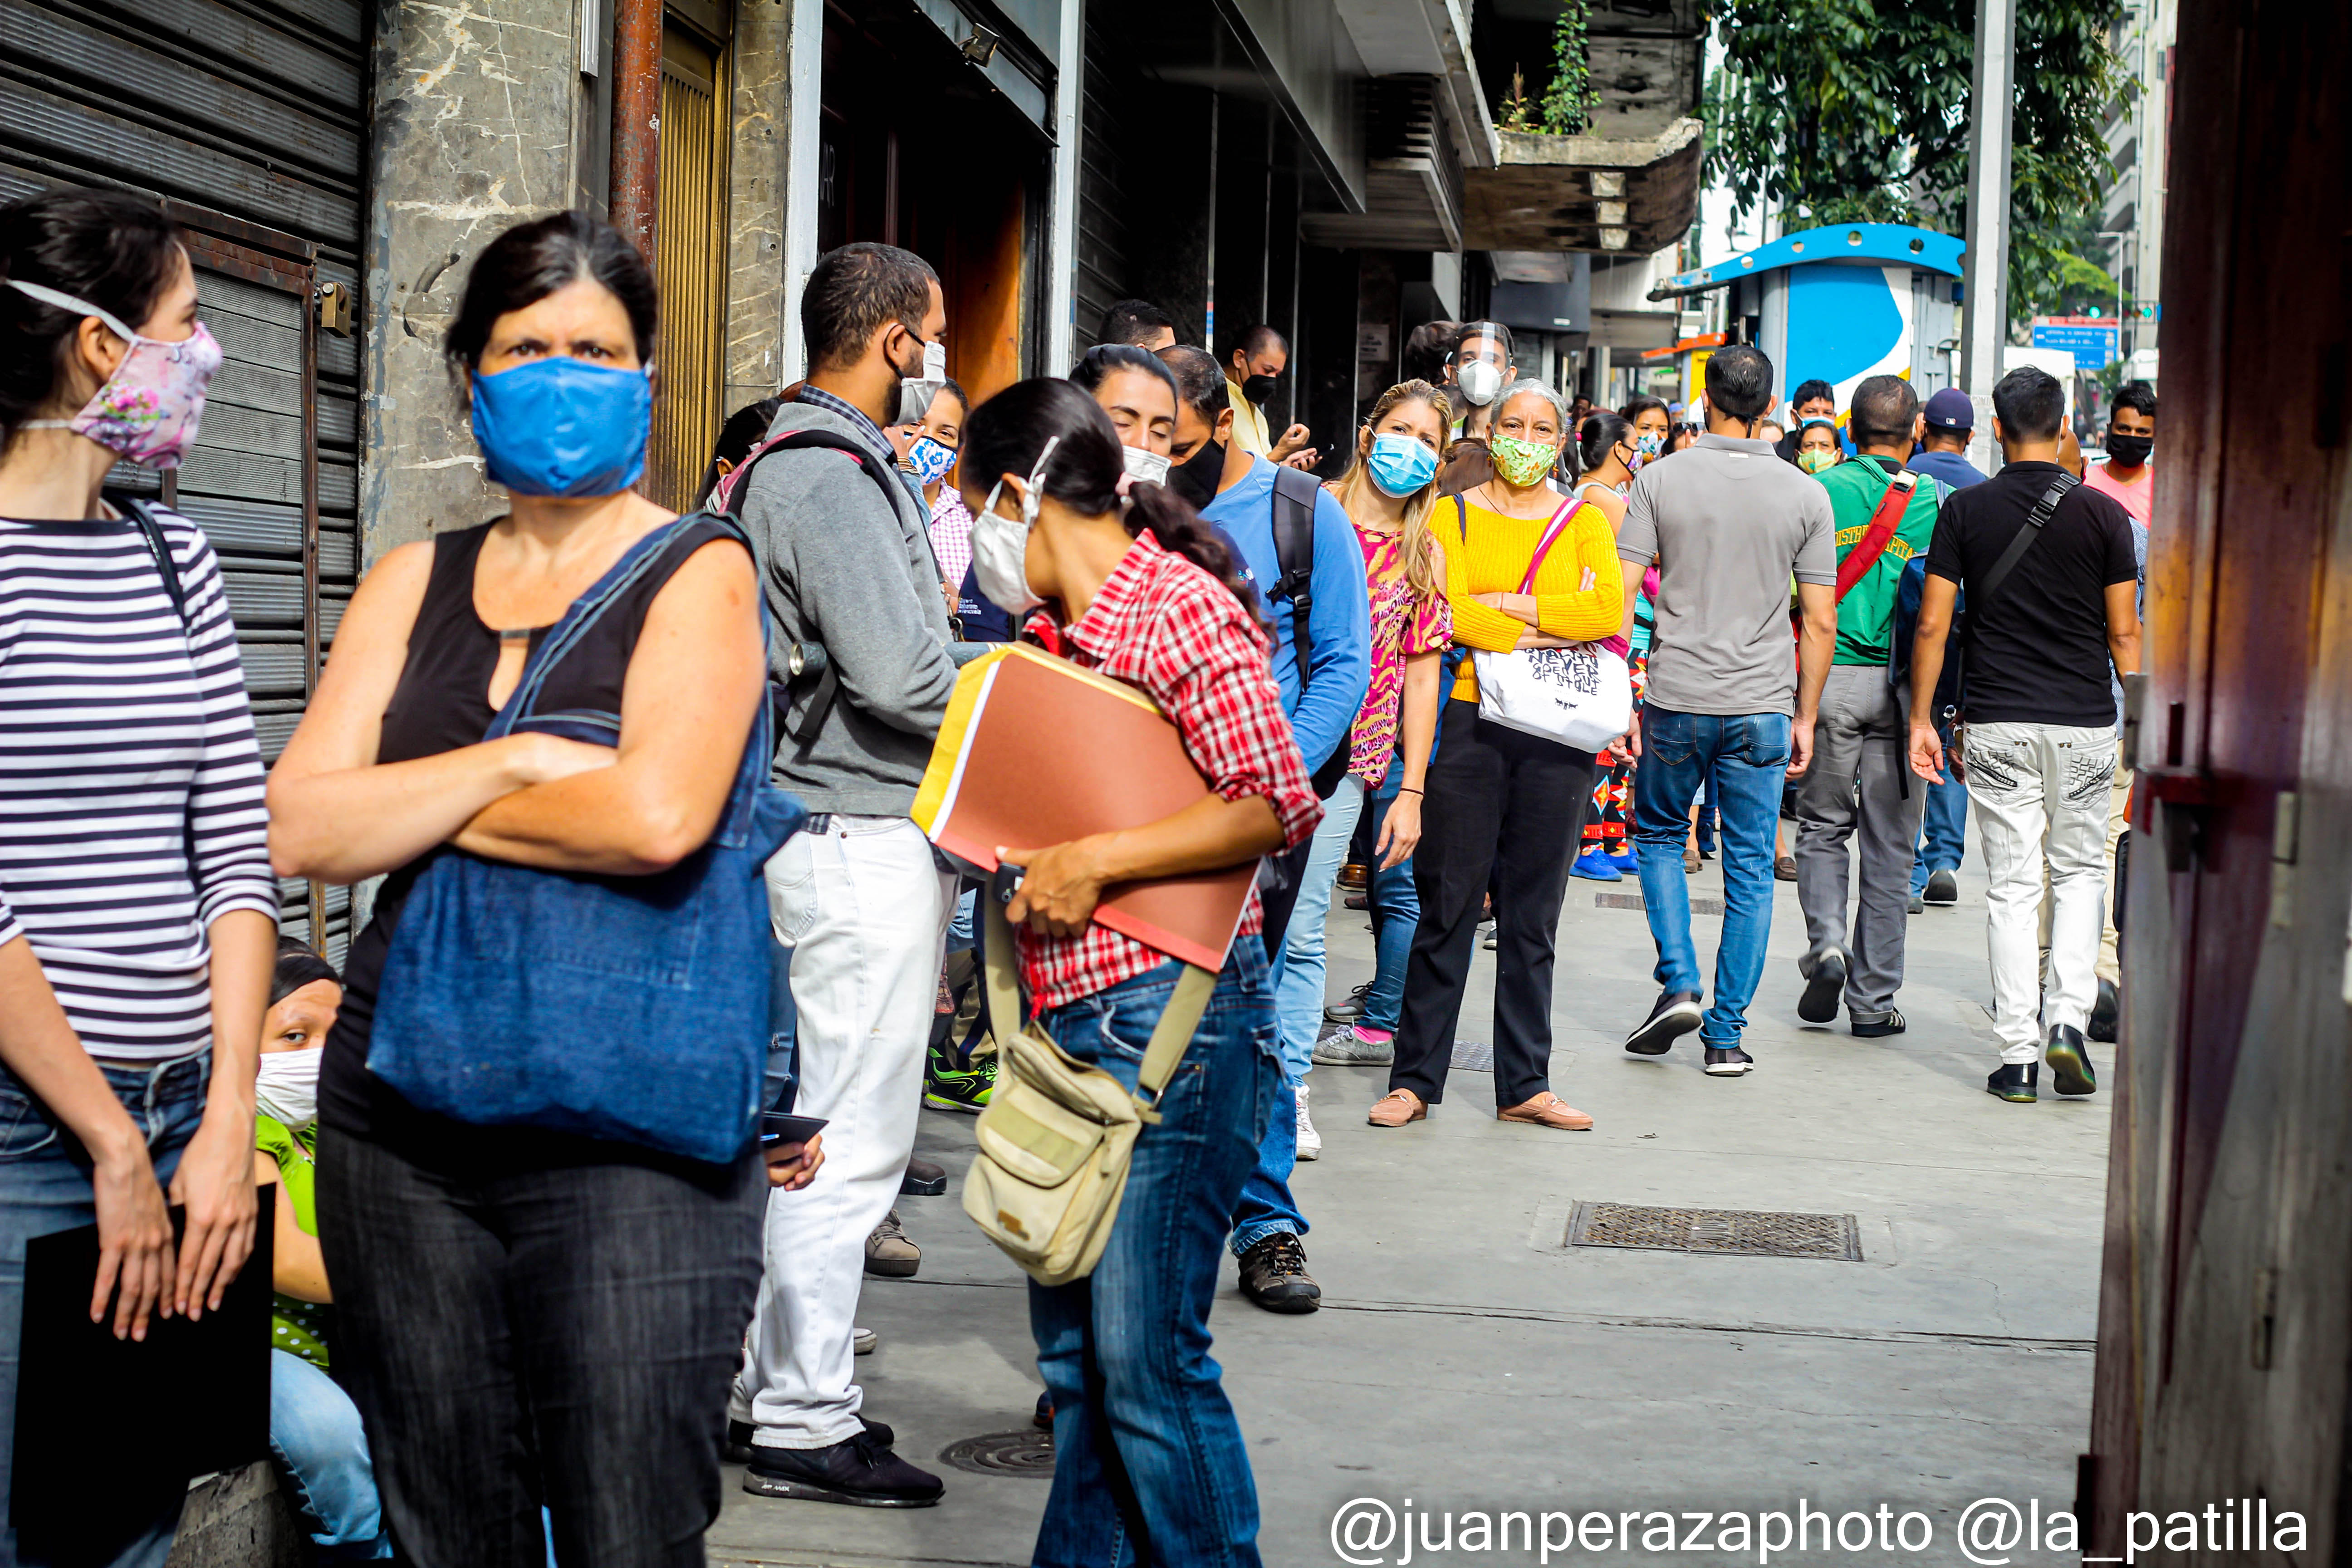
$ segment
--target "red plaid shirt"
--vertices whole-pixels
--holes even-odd
[[[1230,801],[1263,795],[1282,824],[1286,845],[1295,845],[1313,832],[1322,814],[1270,668],[1266,638],[1247,610],[1222,583],[1147,535],[1138,537],[1080,621],[1065,628],[1042,611],[1027,622],[1026,636],[1076,664],[1133,684],[1152,697],[1180,730],[1187,753],[1221,798]],[[1040,1012],[1092,994],[1167,963],[1166,955],[1123,934],[1092,922],[1080,936],[1056,939],[1023,928],[1019,933],[1024,980]],[[1262,931],[1263,911],[1255,888],[1248,896],[1238,936],[1254,937]]]

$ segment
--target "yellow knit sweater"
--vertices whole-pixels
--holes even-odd
[[[1467,542],[1453,528],[1452,507],[1443,502],[1432,523],[1441,531],[1455,643],[1467,648],[1506,652],[1515,647],[1527,624],[1474,599],[1481,593],[1517,593],[1549,520],[1510,518],[1474,504],[1467,506]],[[1589,641],[1614,636],[1623,623],[1623,584],[1612,531],[1599,509],[1581,503],[1542,562],[1534,584],[1539,631],[1570,640]],[[1452,695],[1455,700],[1477,700],[1474,661],[1464,659]]]

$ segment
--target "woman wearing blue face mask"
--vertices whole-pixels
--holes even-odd
[[[1431,757],[1440,706],[1441,660],[1454,635],[1443,548],[1431,525],[1439,498],[1435,476],[1454,411],[1444,392],[1423,380],[1394,385],[1381,396],[1358,437],[1358,464],[1332,487],[1354,526],[1364,554],[1371,612],[1371,677],[1365,701],[1351,729],[1349,771],[1328,801],[1306,876],[1335,877],[1361,809],[1379,815],[1367,900],[1376,934],[1377,974],[1349,1018],[1350,1029],[1314,1047],[1315,1060],[1329,1065],[1390,1062],[1403,992],[1405,967],[1420,910],[1410,858],[1421,837],[1424,778]],[[1291,928],[1277,1000],[1286,1031],[1315,1031],[1322,1009],[1325,967],[1322,929]],[[1315,1147],[1303,1089],[1298,1097],[1302,1158]]]
[[[412,1012],[435,976],[388,968],[403,912],[425,869],[454,853],[606,883],[668,872],[704,847],[728,804],[766,687],[759,588],[751,554],[722,521],[675,517],[635,493],[648,436],[656,306],[652,277],[636,249],[606,224],[574,211],[520,226],[494,239],[475,263],[445,342],[490,481],[509,493],[508,515],[394,551],[371,570],[348,609],[312,705],[269,779],[270,849],[279,873],[346,883],[386,873],[370,923],[351,947],[342,1004],[320,1065],[317,1218],[338,1312],[337,1372],[365,1418],[388,1528],[419,1568],[541,1563],[542,1501],[565,1563],[700,1562],[700,1535],[719,1507],[721,1409],[760,1277],[761,1215],[771,1184],[804,1185],[821,1154],[795,1144],[710,1163],[613,1139],[425,1111],[370,1068],[371,1037],[391,1004]],[[520,731],[484,740],[546,629],[625,560],[617,595],[546,669],[534,710],[618,726],[606,745]],[[587,927],[566,952],[524,954],[521,977],[574,994],[626,973],[633,955]],[[525,1072],[511,1040],[482,1039],[485,1077]]]

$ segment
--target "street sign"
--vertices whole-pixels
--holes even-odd
[[[2031,328],[2032,347],[2063,350],[2074,354],[2077,372],[2090,372],[2105,368],[2116,359],[2120,322],[2112,318],[2091,320],[2080,318],[2037,318]]]

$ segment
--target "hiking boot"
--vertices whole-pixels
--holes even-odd
[[[1275,1232],[1252,1246],[1240,1256],[1240,1286],[1245,1297],[1266,1310],[1285,1314],[1299,1314],[1316,1311],[1319,1305],[1320,1289],[1307,1273],[1299,1237],[1288,1232]]]
[[[2115,1043],[2117,1039],[2119,1018],[2119,994],[2114,983],[2101,978],[2098,984],[2097,996],[2084,1031],[2091,1040],[2105,1043]]]
[[[797,1499],[877,1508],[912,1508],[936,1505],[944,1490],[940,1479],[905,1461],[867,1429],[840,1443],[812,1450],[754,1447],[741,1484],[744,1490],[757,1496]]]
[[[1847,978],[1848,965],[1843,950],[1831,946],[1811,956],[1809,963],[1801,960],[1799,966],[1807,983],[1797,1007],[1798,1016],[1805,1022],[1818,1024],[1833,1022],[1838,1013],[1839,1000]]]
[[[1645,1021],[1628,1036],[1623,1045],[1628,1052],[1645,1055],[1662,1055],[1670,1049],[1675,1039],[1699,1027],[1702,1015],[1699,994],[1694,991],[1664,992]]]
[[[921,1254],[919,1247],[906,1237],[899,1219],[894,1209],[869,1235],[865,1245],[865,1272],[877,1277],[908,1278],[918,1274]]]
[[[1921,895],[1924,904],[1937,907],[1951,907],[1957,905],[1958,895],[1956,872],[1948,868],[1931,871]]]
[[[922,1105],[933,1109],[976,1114],[987,1105],[997,1078],[999,1058],[993,1054],[966,1058],[959,1056],[950,1047],[940,1045],[929,1048],[926,1064]]]
[[[2082,1033],[2069,1026],[2055,1026],[2051,1029],[2043,1058],[2053,1068],[2054,1092],[2065,1096],[2084,1096],[2095,1093],[2096,1087],[2094,1068],[2087,1055]]]
[[[2037,1100],[2038,1063],[2013,1064],[2006,1063],[1989,1076],[1987,1082],[1988,1092],[2011,1102],[2033,1103]]]

